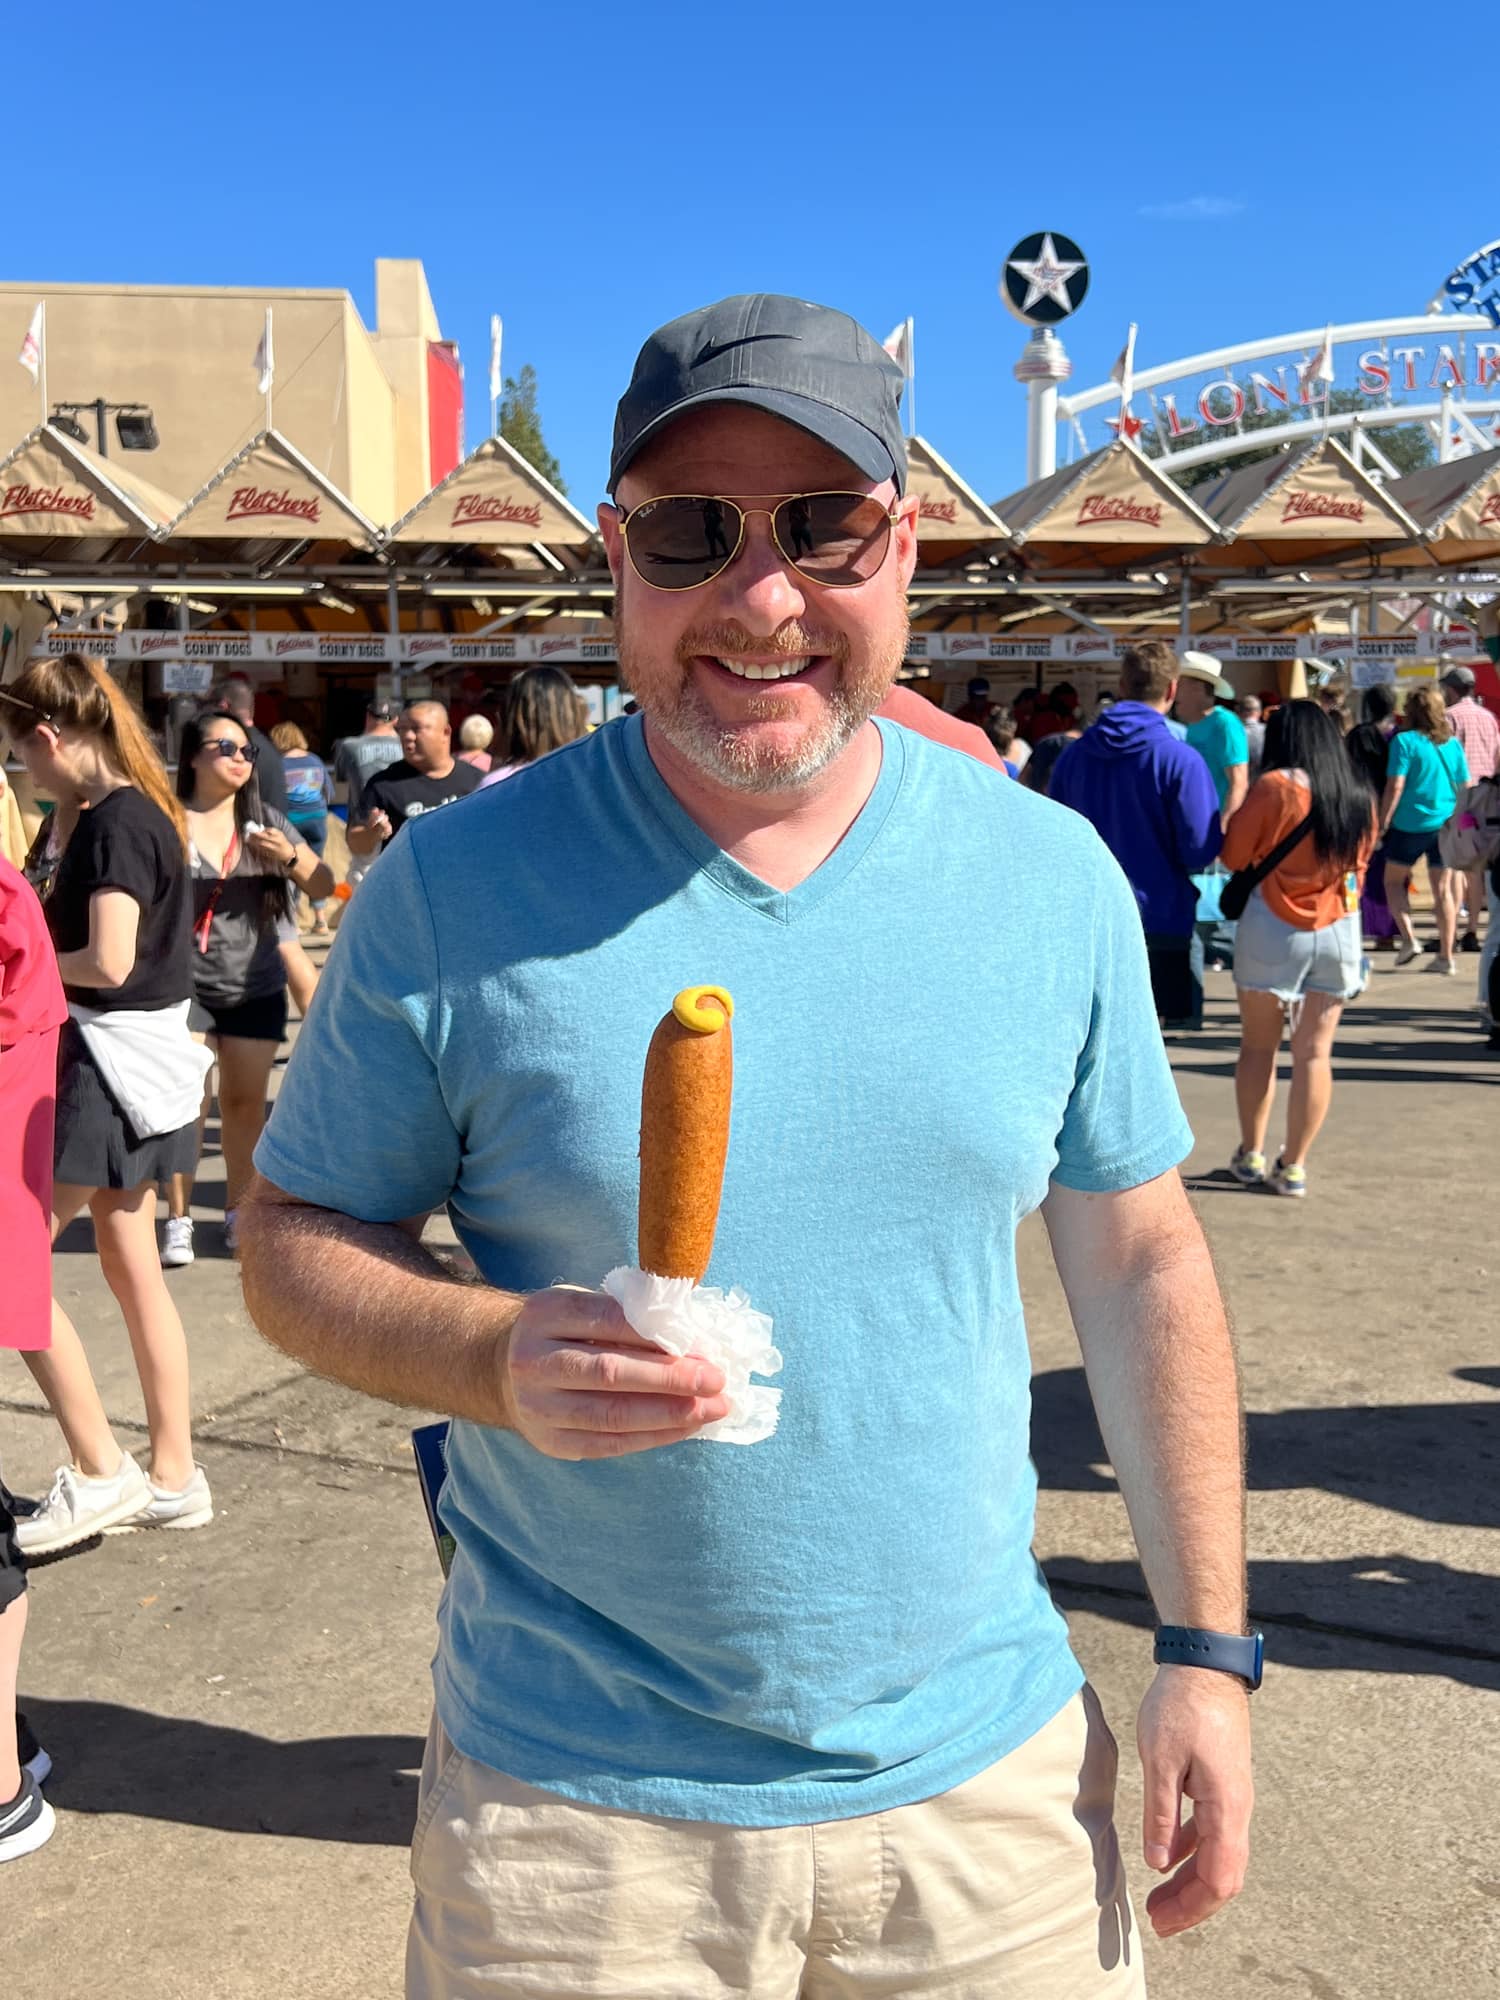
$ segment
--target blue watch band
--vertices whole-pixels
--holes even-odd
[[[1263,1635],[1259,1630],[1247,1635],[1230,1635],[1197,1628],[1166,1626],[1157,1628],[1153,1658],[1157,1664],[1186,1665],[1224,1672],[1241,1678],[1252,1693],[1261,1686],[1263,1665]]]

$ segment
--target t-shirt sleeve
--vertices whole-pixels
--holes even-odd
[[[267,824],[282,833],[293,843],[294,847],[305,847],[308,843],[293,823],[283,812],[271,807],[265,807]]]
[[[1232,872],[1248,866],[1275,842],[1267,836],[1279,815],[1281,796],[1271,777],[1263,777],[1251,786],[1245,801],[1225,831],[1219,859],[1223,866]]]
[[[1407,778],[1415,754],[1416,734],[1409,731],[1399,731],[1390,739],[1387,769],[1388,778]]]
[[[1093,982],[1089,1023],[1056,1147],[1059,1158],[1052,1178],[1063,1186],[1082,1192],[1116,1192],[1142,1185],[1181,1163],[1192,1149],[1193,1136],[1182,1109],[1156,1017],[1143,930],[1134,895],[1116,861],[1101,849],[1095,864],[1097,887],[1092,942]]]
[[[1243,724],[1237,716],[1227,710],[1222,710],[1223,736],[1223,762],[1226,768],[1249,761],[1248,738]]]
[[[128,893],[139,905],[143,914],[148,913],[158,897],[161,882],[158,848],[153,829],[142,824],[145,814],[138,809],[83,813],[75,838],[84,841],[78,876],[88,897],[105,889]]]
[[[297,1042],[268,1126],[256,1149],[255,1164],[266,1179],[298,1199],[369,1221],[397,1221],[445,1204],[458,1178],[462,1144],[443,1097],[438,1068],[446,1028],[438,953],[428,900],[411,842],[396,844],[366,878],[350,905]]]

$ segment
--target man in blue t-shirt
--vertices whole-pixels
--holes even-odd
[[[409,2000],[606,1994],[1139,1996],[1142,1960],[1112,1822],[1113,1746],[1033,1559],[1028,1362],[1014,1251],[1019,1219],[1042,1209],[1164,1632],[1141,1721],[1148,1865],[1174,1871],[1147,1906],[1160,1933],[1188,1929],[1239,1890],[1250,1808],[1239,1427],[1234,1366],[1212,1269],[1175,1169],[1191,1144],[1157,1032],[1135,899],[1092,828],[953,750],[874,715],[903,658],[917,519],[899,417],[900,372],[854,321],[798,300],[753,295],[687,315],[648,339],[619,409],[603,535],[616,580],[620,665],[640,712],[407,829],[354,902],[256,1161],[264,1180],[242,1250],[248,1303],[267,1336],[320,1372],[384,1397],[454,1413],[440,1520],[453,1540],[414,1853]],[[728,1162],[707,1282],[748,1292],[782,1351],[780,1426],[753,1445],[699,1438],[728,1409],[721,1369],[642,1339],[598,1282],[635,1258],[641,1061],[673,993],[699,979],[729,988],[737,1047]],[[443,1203],[486,1285],[459,1284],[413,1240]],[[913,1023],[966,1022],[962,1065]],[[1016,954],[1045,909],[1058,949]]]

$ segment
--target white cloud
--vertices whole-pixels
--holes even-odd
[[[1142,206],[1137,212],[1144,218],[1165,221],[1205,221],[1226,219],[1243,213],[1249,205],[1241,199],[1222,196],[1201,194],[1179,200]]]

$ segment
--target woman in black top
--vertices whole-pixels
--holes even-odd
[[[155,1230],[156,1182],[192,1162],[195,1118],[161,1127],[201,1086],[201,1068],[185,1022],[192,981],[189,889],[182,814],[137,713],[102,664],[71,654],[34,663],[2,693],[0,716],[40,796],[55,801],[55,866],[41,869],[47,915],[72,1016],[61,1033],[56,1123],[53,1234],[88,1207],[104,1274],[125,1318],[146,1406],[151,1447],[150,1479],[112,1435],[78,1334],[54,1301],[52,1347],[25,1358],[62,1428],[71,1453],[37,1516],[18,1524],[21,1546],[32,1554],[67,1548],[109,1527],[200,1526],[213,1518],[207,1481],[192,1457],[186,1336],[158,1262]]]
[[[226,1182],[226,1243],[234,1250],[237,1205],[251,1177],[253,1151],[264,1123],[269,1077],[287,1022],[287,976],[277,932],[289,909],[288,885],[293,882],[316,900],[332,894],[333,876],[283,812],[263,804],[256,776],[258,752],[244,725],[228,715],[213,714],[189,720],[180,744],[176,792],[186,807],[193,900],[193,1027],[212,1043],[219,1061],[218,1093]],[[173,1185],[164,1263],[191,1262],[190,1171]]]
[[[1391,740],[1396,730],[1396,692],[1392,686],[1376,684],[1363,691],[1360,722],[1344,737],[1346,753],[1378,802],[1382,798],[1386,784]],[[1392,948],[1398,933],[1385,893],[1385,850],[1381,845],[1372,858],[1361,889],[1362,932],[1379,949]]]

